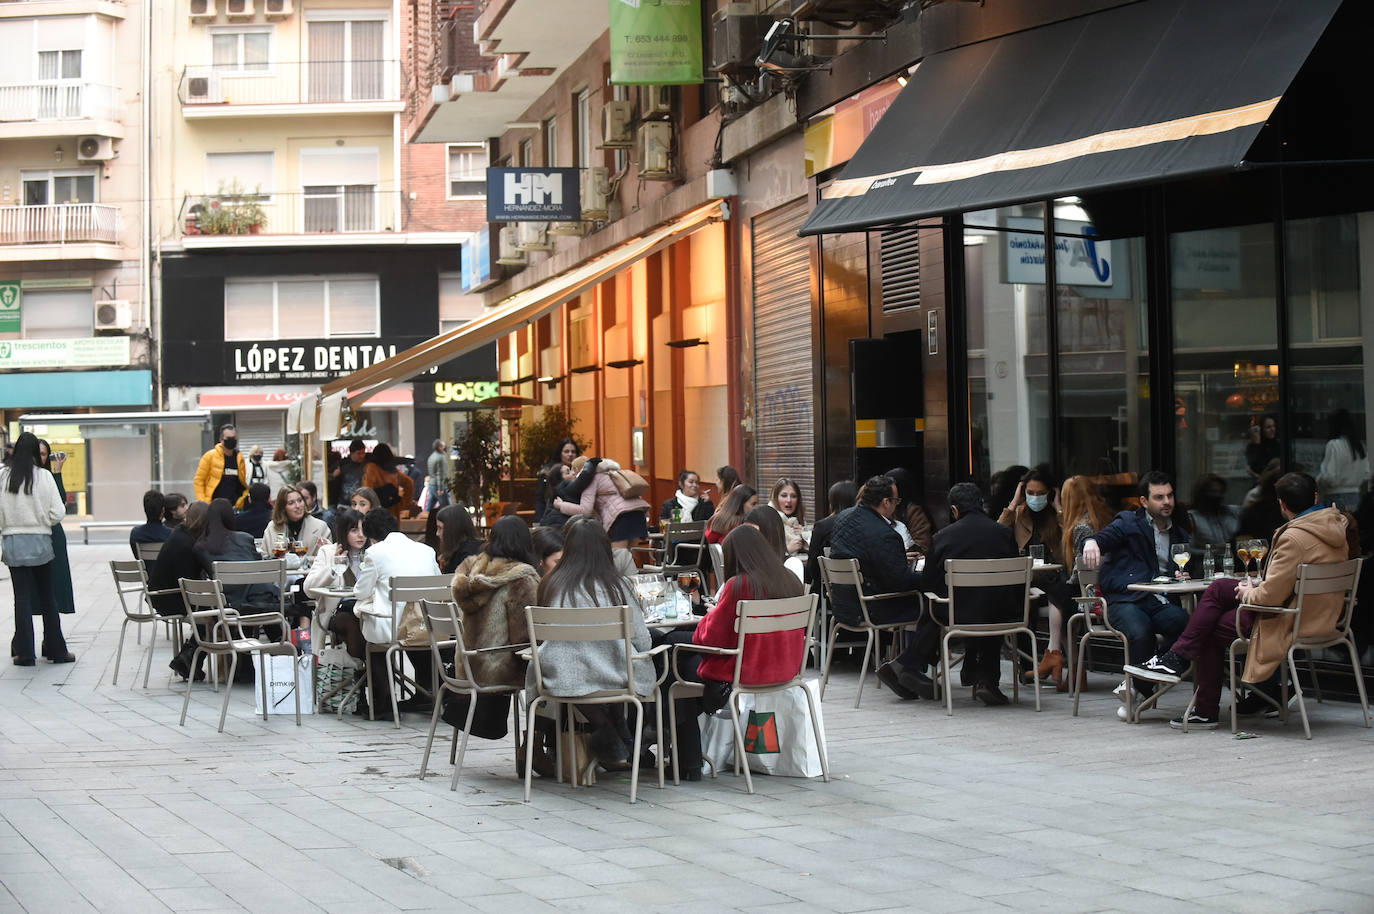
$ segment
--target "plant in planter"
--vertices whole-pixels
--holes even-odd
[[[465,431],[455,442],[458,453],[454,463],[454,474],[451,489],[457,499],[469,505],[482,505],[496,496],[498,483],[507,465],[500,448],[500,424],[495,412],[479,411],[472,414]]]
[[[266,212],[258,201],[262,190],[259,186],[250,192],[236,180],[226,185],[222,181],[218,193],[215,197],[202,197],[200,205],[201,210],[197,222],[198,232],[202,234],[232,234],[259,233],[266,222]]]

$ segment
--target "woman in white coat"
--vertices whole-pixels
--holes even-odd
[[[303,584],[304,593],[316,601],[316,610],[312,618],[312,644],[324,646],[326,631],[343,598],[325,592],[352,590],[358,579],[367,543],[366,537],[362,530],[363,514],[348,508],[335,512],[333,520],[333,542],[327,542],[320,547]]]
[[[52,529],[66,514],[53,474],[39,466],[39,441],[33,434],[25,432],[16,440],[11,464],[0,470],[0,535],[4,565],[9,567],[14,590],[15,632],[11,647],[12,660],[18,666],[34,666],[36,661],[32,615],[41,615],[43,619],[43,656],[53,663],[72,663],[76,658],[67,648],[51,583],[51,565],[54,560]]]

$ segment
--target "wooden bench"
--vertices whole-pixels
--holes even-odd
[[[89,533],[92,528],[102,529],[107,528],[124,528],[131,529],[146,522],[142,520],[133,520],[131,521],[84,521],[80,523],[83,536],[83,544],[89,545]]]

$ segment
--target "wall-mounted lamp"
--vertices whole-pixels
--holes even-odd
[[[564,380],[567,375],[560,375],[558,376],[542,376],[537,378],[536,381],[540,383],[544,383],[551,389]]]
[[[59,163],[63,160],[64,152],[62,145],[58,145],[55,149],[54,153],[55,161]]]
[[[595,372],[601,370],[601,366],[597,365],[587,365],[568,369],[570,373],[581,374]]]
[[[709,345],[709,341],[699,338],[685,338],[687,339],[673,340],[668,341],[664,344],[669,347],[682,349],[705,345]]]
[[[625,359],[623,360],[608,361],[606,364],[607,367],[622,369],[631,368],[645,363],[643,359]]]
[[[501,386],[516,386],[536,380],[536,376],[533,374],[507,381],[503,381],[499,382]]]
[[[896,81],[899,86],[904,88],[908,83],[908,77],[905,75],[899,75],[896,80]]]

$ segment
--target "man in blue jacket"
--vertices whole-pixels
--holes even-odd
[[[1098,588],[1108,602],[1108,619],[1113,626],[1126,635],[1129,643],[1126,663],[1140,664],[1157,653],[1156,636],[1164,638],[1163,650],[1167,650],[1186,627],[1189,617],[1183,608],[1163,595],[1128,590],[1130,584],[1147,583],[1172,565],[1172,545],[1189,543],[1189,536],[1172,518],[1175,505],[1174,487],[1169,475],[1152,470],[1142,477],[1140,485],[1142,508],[1132,511],[1122,511],[1104,530],[1084,540],[1083,557],[1085,567],[1093,569],[1103,565]],[[1136,689],[1147,695],[1154,691],[1151,684],[1136,680]],[[1118,695],[1125,701],[1124,689]]]

